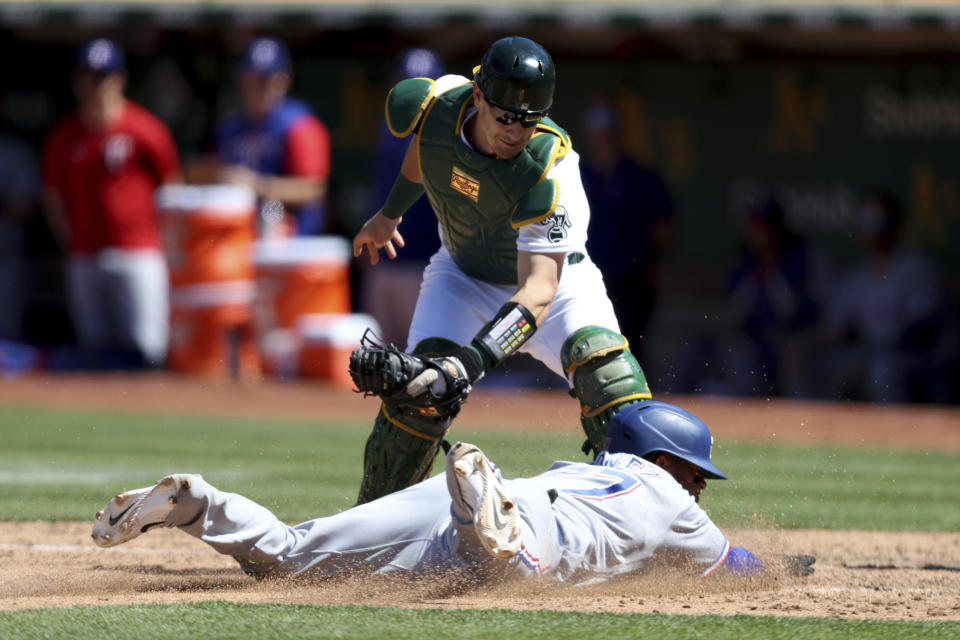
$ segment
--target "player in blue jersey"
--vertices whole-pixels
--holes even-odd
[[[722,568],[744,576],[763,572],[763,563],[747,549],[733,546],[698,504],[707,479],[727,477],[710,461],[712,439],[708,427],[691,413],[665,402],[652,401],[624,406],[610,421],[608,447],[591,463],[558,462],[533,478],[503,480],[497,467],[475,446],[457,442],[448,453],[446,472],[401,491],[333,515],[290,526],[280,521],[269,510],[242,496],[217,490],[198,475],[177,474],[165,477],[154,486],[118,494],[96,517],[92,537],[99,546],[119,545],[157,526],[177,527],[237,560],[246,572],[259,576],[327,577],[349,571],[374,574],[395,571],[417,572],[456,569],[480,572],[491,567],[522,576],[540,576],[572,583],[595,581],[643,569],[661,557],[696,574],[708,575]],[[798,573],[811,573],[812,557],[796,559]]]
[[[262,201],[276,200],[282,203],[292,218],[288,223],[300,235],[322,234],[329,226],[323,204],[330,172],[331,143],[328,130],[306,103],[286,96],[292,81],[292,66],[289,51],[283,42],[267,36],[250,41],[241,59],[239,83],[243,108],[227,117],[217,128],[213,147],[219,164],[215,177],[220,181],[252,186]]]

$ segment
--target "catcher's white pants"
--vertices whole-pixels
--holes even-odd
[[[219,552],[234,557],[249,574],[303,574],[313,577],[327,577],[346,571],[373,574],[399,570],[409,571],[471,569],[497,564],[507,571],[523,575],[542,573],[539,566],[530,566],[529,557],[546,558],[559,555],[559,537],[548,496],[543,489],[510,490],[521,511],[523,551],[519,556],[507,561],[493,559],[482,548],[472,524],[458,522],[451,512],[451,501],[443,474],[406,489],[336,514],[293,525],[284,524],[268,509],[241,495],[218,490],[197,475],[190,484],[190,499],[182,499],[166,522],[204,541]]]
[[[407,352],[423,339],[434,337],[445,338],[461,345],[468,344],[476,334],[516,292],[516,287],[490,284],[470,277],[459,269],[445,248],[441,248],[432,258],[425,270],[408,337]],[[575,331],[587,325],[598,325],[619,333],[619,326],[599,270],[588,257],[578,264],[564,264],[558,290],[547,315],[532,338],[520,348],[542,362],[560,376],[566,378],[561,363],[561,349],[565,340]]]

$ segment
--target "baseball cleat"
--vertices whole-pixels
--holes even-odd
[[[481,544],[493,558],[508,559],[518,554],[521,544],[521,530],[519,509],[513,499],[504,490],[494,466],[476,446],[458,441],[451,449],[447,457],[447,481],[455,511],[460,515],[469,514]]]
[[[119,493],[108,503],[104,509],[97,512],[91,536],[98,546],[107,547],[118,545],[135,538],[153,527],[163,525],[170,513],[178,503],[178,494],[181,490],[190,488],[190,476],[183,474],[166,476],[153,486]]]

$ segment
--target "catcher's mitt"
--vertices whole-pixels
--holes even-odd
[[[428,357],[404,352],[392,345],[385,345],[372,338],[369,328],[362,337],[361,346],[351,353],[349,371],[358,392],[380,397],[387,405],[415,410],[424,415],[443,417],[452,417],[457,414],[472,388],[463,364],[455,357]]]

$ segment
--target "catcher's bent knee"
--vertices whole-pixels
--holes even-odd
[[[572,382],[571,394],[579,400],[581,405],[581,423],[587,436],[584,452],[593,451],[595,456],[603,447],[610,418],[625,404],[651,399],[651,393],[644,374],[640,365],[630,351],[627,339],[616,332],[599,326],[587,326],[572,333],[564,343],[561,352],[562,365]]]
[[[373,429],[366,443],[364,455],[364,473],[356,504],[362,504],[420,482],[429,475],[435,457],[451,420],[447,418],[431,418],[409,414],[396,407],[392,408],[383,403],[376,419]]]

